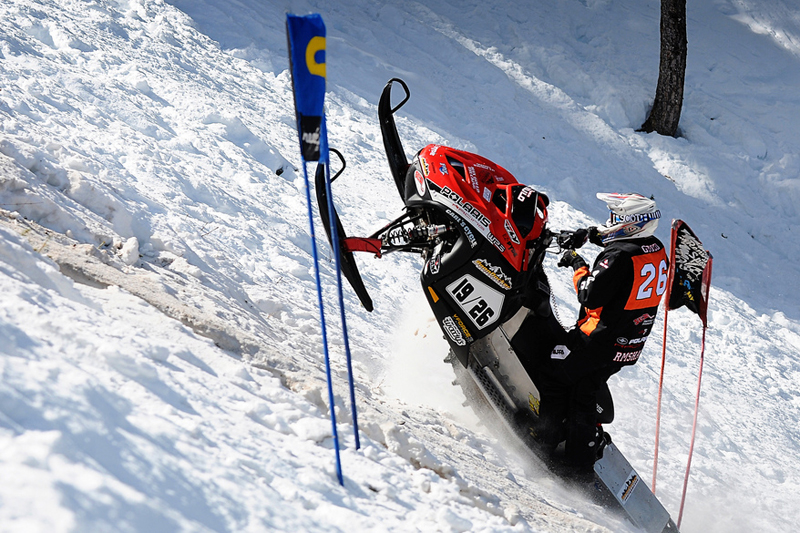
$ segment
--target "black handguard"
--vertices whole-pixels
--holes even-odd
[[[556,266],[563,267],[571,267],[575,270],[588,265],[585,261],[574,249],[570,249],[565,252]]]
[[[585,244],[587,239],[589,238],[589,231],[584,229],[579,229],[574,231],[566,230],[562,230],[556,237],[556,241],[562,250],[576,250]]]
[[[584,245],[587,241],[589,237],[589,229],[577,229],[573,234],[572,238],[572,242],[570,248],[574,249],[578,249]]]
[[[603,243],[597,227],[588,227],[588,241],[598,246],[603,247],[605,243]]]
[[[562,230],[557,237],[557,242],[562,249],[577,249],[583,246],[587,241],[589,237],[589,229],[579,229],[574,231]]]

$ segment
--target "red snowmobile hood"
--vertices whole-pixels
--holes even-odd
[[[417,189],[421,196],[429,188],[433,200],[449,208],[461,217],[496,247],[513,267],[520,271],[527,267],[524,263],[527,244],[540,236],[547,219],[548,198],[531,187],[520,183],[506,169],[479,155],[439,145],[432,144],[425,147],[417,156],[419,170],[415,175]]]

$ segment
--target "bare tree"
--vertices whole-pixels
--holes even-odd
[[[659,74],[654,103],[649,116],[639,131],[651,132],[655,131],[662,135],[676,136],[682,107],[687,53],[686,10],[686,0],[661,0],[660,35],[661,42]]]

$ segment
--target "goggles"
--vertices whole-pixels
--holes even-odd
[[[644,223],[661,218],[660,210],[656,210],[650,213],[620,215],[609,209],[609,219],[607,223],[609,227],[619,224],[637,224]]]

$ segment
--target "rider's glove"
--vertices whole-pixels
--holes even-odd
[[[570,248],[578,249],[584,245],[587,241],[589,237],[589,229],[577,229],[573,234],[571,238],[571,244]]]
[[[563,267],[571,267],[575,270],[578,270],[579,268],[587,266],[585,260],[574,250],[570,249],[565,252],[560,260],[556,266]]]
[[[588,238],[589,242],[598,246],[604,246],[602,239],[600,235],[597,227],[588,227]]]

